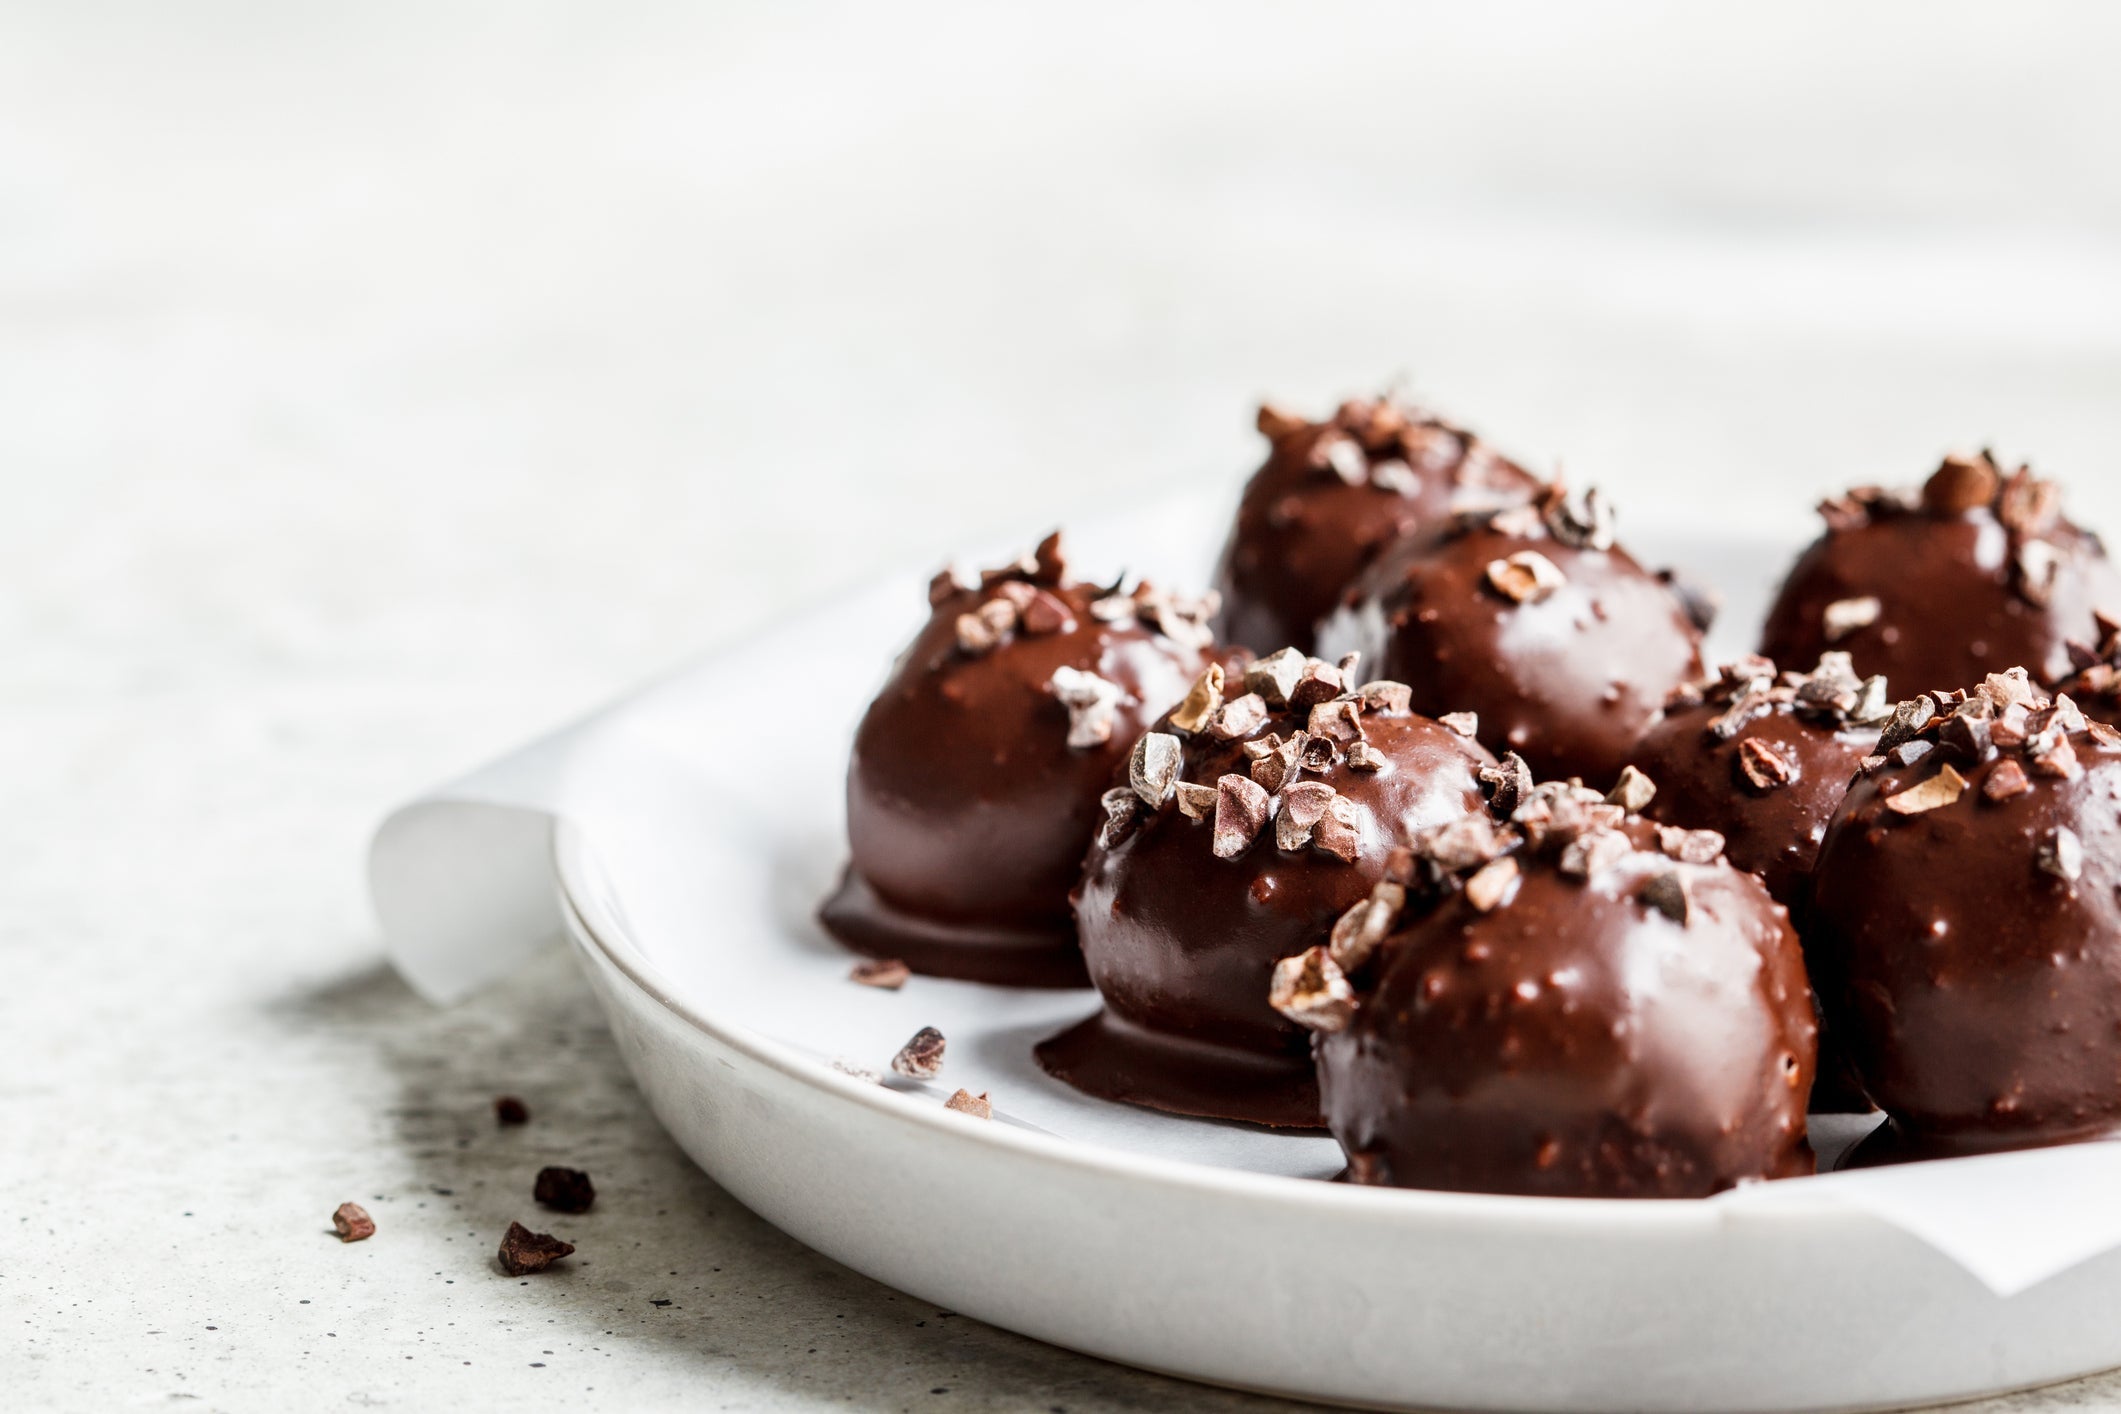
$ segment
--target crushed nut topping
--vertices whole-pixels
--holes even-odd
[[[1615,784],[1606,796],[1606,800],[1631,814],[1638,814],[1652,802],[1657,790],[1655,783],[1637,767],[1629,765],[1623,768]]]
[[[1800,777],[1798,765],[1786,747],[1754,737],[1746,737],[1739,741],[1735,760],[1737,769],[1745,783],[1755,791],[1764,794],[1787,786]]]
[[[892,1058],[890,1067],[893,1072],[908,1077],[925,1080],[932,1079],[941,1074],[946,1048],[946,1040],[942,1032],[933,1027],[921,1027]]]
[[[2067,826],[2057,825],[2047,839],[2036,848],[2035,861],[2041,870],[2067,882],[2074,883],[2082,877],[2084,862],[2084,849],[2079,836]]]
[[[1117,848],[1134,834],[1147,813],[1139,795],[1130,786],[1109,789],[1099,798],[1106,817],[1099,831],[1097,844],[1108,850]]]
[[[1468,903],[1479,912],[1486,913],[1507,902],[1513,892],[1521,871],[1515,858],[1504,855],[1481,866],[1465,880],[1464,891]]]
[[[1248,736],[1264,725],[1268,715],[1268,708],[1263,698],[1257,693],[1248,692],[1226,702],[1217,714],[1210,728],[1211,735],[1224,740],[1232,740]]]
[[[1250,848],[1269,818],[1269,793],[1250,778],[1227,773],[1216,782],[1218,795],[1213,818],[1213,852],[1216,857],[1227,859],[1238,857]]]
[[[1215,810],[1219,792],[1213,787],[1179,781],[1175,787],[1175,797],[1181,813],[1188,819],[1197,821],[1210,818]]]
[[[1311,1030],[1329,1033],[1343,1030],[1353,1019],[1357,1005],[1354,989],[1325,946],[1316,946],[1299,955],[1282,959],[1273,970],[1269,994],[1270,1005],[1288,1019]]]
[[[1092,672],[1064,665],[1055,670],[1045,689],[1069,710],[1069,726],[1066,742],[1070,748],[1079,750],[1092,749],[1107,744],[1113,736],[1118,706],[1126,695],[1120,686]]]
[[[1446,475],[1458,486],[1505,484],[1501,474],[1523,475],[1467,431],[1388,395],[1374,399],[1355,399],[1344,402],[1327,422],[1314,424],[1274,405],[1262,404],[1255,424],[1279,453],[1284,443],[1315,428],[1316,435],[1305,450],[1303,465],[1312,472],[1350,486],[1366,486],[1388,493],[1411,496],[1420,492],[1423,475]]]
[[[1847,652],[1828,651],[1811,672],[1779,671],[1770,660],[1753,654],[1724,663],[1714,678],[1678,689],[1666,703],[1667,712],[1707,705],[1718,709],[1705,726],[1710,739],[1721,742],[1739,738],[1750,726],[1784,710],[1823,728],[1839,732],[1880,727],[1894,715],[1884,677],[1858,678]],[[1775,768],[1763,761],[1755,765],[1774,775]],[[1752,768],[1743,768],[1750,784]]]
[[[1895,813],[1904,816],[1918,815],[1953,804],[1960,798],[1966,787],[1966,781],[1954,767],[1946,762],[1938,775],[1887,798],[1886,807]]]
[[[945,1109],[983,1120],[991,1120],[993,1115],[990,1092],[982,1092],[975,1096],[967,1090],[959,1088],[944,1103]]]
[[[1876,596],[1862,596],[1830,602],[1822,612],[1823,633],[1828,642],[1835,643],[1864,628],[1869,627],[1878,621],[1883,611],[1882,601]]]
[[[1258,695],[1268,707],[1278,708],[1287,706],[1299,680],[1304,676],[1309,659],[1295,648],[1285,647],[1277,652],[1253,661],[1245,670],[1245,684],[1247,691]]]
[[[2006,474],[1989,451],[1977,455],[1949,455],[1921,488],[1859,487],[1821,504],[1820,511],[1831,533],[1847,532],[1882,519],[1917,514],[1954,518],[1989,508],[2010,535],[2014,585],[2027,602],[2044,605],[2051,596],[2062,553],[2051,541],[2055,532],[2068,528],[2062,518],[2060,489],[2056,483],[2036,477],[2026,464]]]
[[[1182,768],[1183,744],[1176,735],[1153,731],[1142,735],[1129,754],[1129,784],[1144,805],[1155,809],[1173,797]]]
[[[1479,719],[1477,713],[1469,712],[1453,712],[1438,718],[1439,723],[1463,737],[1470,739],[1477,738],[1479,729]]]
[[[1346,973],[1361,967],[1393,928],[1406,902],[1406,889],[1401,885],[1385,879],[1374,886],[1369,896],[1347,909],[1334,924],[1329,937],[1328,952],[1333,961]]]
[[[1677,870],[1668,870],[1652,876],[1643,883],[1639,896],[1640,901],[1662,913],[1683,926],[1689,922],[1692,909],[1691,893],[1686,877]]]
[[[1488,586],[1503,597],[1519,605],[1541,602],[1567,584],[1566,576],[1549,558],[1537,551],[1526,550],[1492,561],[1486,566],[1485,577]]]
[[[1224,667],[1218,663],[1211,663],[1192,684],[1186,696],[1169,715],[1168,724],[1174,730],[1188,734],[1200,732],[1219,714],[1223,706]]]

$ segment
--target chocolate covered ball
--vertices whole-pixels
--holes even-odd
[[[1221,639],[1267,653],[1289,644],[1309,653],[1318,623],[1337,607],[1360,573],[1386,548],[1417,531],[1442,525],[1458,510],[1521,502],[1536,490],[1537,480],[1469,432],[1418,409],[1389,398],[1346,402],[1328,421],[1312,423],[1269,406],[1260,408],[1258,427],[1271,443],[1270,457],[1248,483],[1215,580],[1223,605],[1216,627]]]
[[[1067,899],[1103,814],[1100,798],[1136,737],[1183,693],[1210,658],[1205,606],[1143,586],[1128,594],[1068,580],[1055,536],[1031,556],[964,586],[946,572],[930,587],[931,616],[867,711],[856,734],[846,791],[851,865],[819,916],[827,930],[858,953],[902,960],[917,972],[1011,985],[1076,987],[1086,981]]]
[[[1395,890],[1336,930],[1332,943],[1288,960],[1276,977],[1276,1003],[1318,1031],[1317,1064],[1327,1122],[1349,1157],[1349,1178],[1365,1184],[1540,1196],[1670,1198],[1706,1196],[1741,1183],[1810,1173],[1805,1100],[1813,1077],[1816,1029],[1801,950],[1784,911],[1757,880],[1719,858],[1714,837],[1653,824],[1580,787],[1556,784],[1534,790],[1501,826],[1479,815],[1422,836],[1408,892],[1443,896],[1394,925]]]
[[[1339,667],[1287,650],[1253,664],[1240,682],[1210,668],[1185,702],[1138,745],[1127,784],[1109,795],[1110,821],[1087,860],[1076,903],[1085,959],[1105,1004],[1098,1015],[1037,1048],[1046,1070],[1093,1095],[1179,1113],[1290,1127],[1317,1127],[1320,1114],[1307,1034],[1268,1005],[1268,983],[1277,960],[1307,945],[1386,876],[1393,851],[1414,833],[1481,806],[1479,774],[1493,759],[1460,732],[1408,710],[1404,685],[1375,681],[1351,692]]]
[[[2097,537],[2063,518],[2059,487],[2022,466],[2007,475],[1986,454],[1949,458],[1919,491],[1860,488],[1821,505],[1828,530],[1802,554],[1784,582],[1764,629],[1760,652],[1779,663],[1807,663],[1828,649],[1848,652],[1858,674],[1883,674],[1903,693],[1949,690],[2022,664],[2043,682],[2072,670],[2066,644],[2101,607],[2121,610],[2121,580]]]
[[[1413,684],[1415,711],[1436,714],[1476,714],[1479,738],[1491,751],[1517,751],[1543,776],[1578,776],[1599,786],[1612,782],[1673,690],[1701,676],[1701,625],[1665,577],[1651,574],[1614,543],[1611,514],[1595,490],[1574,498],[1554,484],[1533,504],[1459,518],[1439,536],[1406,542],[1373,565],[1356,588],[1356,603],[1329,622],[1320,637],[1329,652],[1362,651],[1386,675]]]
[[[1641,811],[1659,823],[1717,832],[1726,841],[1725,856],[1734,866],[1759,876],[1777,901],[1801,917],[1806,888],[1823,836],[1851,782],[1877,744],[1881,728],[1893,711],[1885,678],[1858,678],[1846,654],[1828,652],[1811,672],[1780,672],[1766,659],[1751,656],[1727,664],[1713,681],[1680,689],[1637,749],[1635,763],[1656,789]]]
[[[1807,952],[1828,1020],[1869,1096],[1891,1118],[1888,1128],[1865,1142],[1859,1162],[1977,1152],[2108,1136],[2121,1129],[2121,733],[2086,718],[2067,698],[2049,700],[2018,671],[1988,677],[1976,691],[1923,695],[1902,704],[1881,740],[1881,752],[1844,799],[1816,864]]]

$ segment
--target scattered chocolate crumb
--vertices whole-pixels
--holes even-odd
[[[1389,1186],[1391,1181],[1388,1161],[1380,1154],[1356,1151],[1347,1153],[1346,1179],[1352,1184],[1367,1186]]]
[[[1526,550],[1489,562],[1485,574],[1486,582],[1495,592],[1519,605],[1543,601],[1567,583],[1566,576],[1550,559],[1536,551]]]
[[[1877,596],[1863,596],[1835,601],[1827,605],[1822,615],[1825,638],[1829,642],[1839,642],[1852,634],[1877,622],[1882,613],[1882,602]]]
[[[871,959],[856,963],[850,971],[850,979],[860,985],[886,990],[899,990],[912,975],[909,966],[900,959]]]
[[[1340,967],[1332,959],[1326,947],[1316,946],[1301,954],[1280,960],[1273,971],[1269,995],[1270,1005],[1287,1018],[1313,1031],[1334,1032],[1344,1029],[1353,1018],[1357,1004],[1354,991]]]
[[[546,1166],[539,1171],[534,1182],[533,1199],[543,1206],[571,1214],[585,1213],[594,1204],[595,1190],[589,1175],[585,1171],[559,1166]]]
[[[975,1095],[960,1087],[945,1102],[946,1109],[984,1120],[991,1120],[993,1112],[989,1091]]]
[[[890,1067],[894,1073],[922,1080],[935,1078],[942,1071],[946,1042],[943,1033],[933,1027],[923,1027],[912,1036],[892,1059]]]
[[[1438,718],[1439,723],[1459,735],[1469,739],[1477,737],[1479,728],[1479,719],[1477,713],[1469,712],[1453,712]]]
[[[530,1115],[528,1108],[524,1101],[518,1097],[510,1095],[495,1098],[494,1106],[497,1123],[504,1126],[522,1125],[528,1122]]]
[[[1966,788],[1967,782],[1948,762],[1942,768],[1939,774],[1888,798],[1885,803],[1888,809],[1903,816],[1913,816],[1950,805],[1957,801]]]
[[[576,1250],[573,1244],[558,1239],[549,1234],[533,1232],[518,1222],[511,1222],[500,1245],[498,1257],[503,1270],[510,1276],[524,1276],[540,1272]]]
[[[1689,922],[1692,908],[1691,894],[1684,876],[1678,870],[1667,870],[1646,879],[1638,896],[1642,903],[1657,910],[1683,926]]]
[[[1490,809],[1499,818],[1508,819],[1534,791],[1534,778],[1529,766],[1520,755],[1513,751],[1505,754],[1497,764],[1479,768],[1479,779],[1490,794]]]
[[[1267,821],[1269,810],[1269,794],[1258,783],[1244,776],[1226,774],[1219,778],[1213,828],[1213,854],[1220,859],[1236,858],[1250,848]]]
[[[1606,800],[1631,814],[1639,813],[1651,803],[1657,792],[1656,784],[1640,769],[1628,764],[1622,770],[1615,784],[1607,794]]]
[[[376,1228],[371,1216],[361,1205],[349,1201],[337,1206],[332,1215],[333,1230],[342,1242],[347,1243],[365,1240],[374,1235]]]

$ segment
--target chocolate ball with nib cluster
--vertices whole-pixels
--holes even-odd
[[[1261,407],[1257,424],[1272,446],[1268,459],[1246,486],[1215,580],[1223,601],[1217,629],[1222,639],[1266,653],[1288,644],[1309,653],[1318,623],[1336,608],[1364,568],[1389,546],[1422,530],[1440,526],[1459,510],[1523,502],[1537,489],[1538,480],[1466,430],[1390,397],[1345,402],[1327,421],[1313,423],[1270,406]]]
[[[1557,482],[1545,488],[1536,503],[1459,518],[1439,537],[1408,542],[1380,559],[1362,578],[1351,606],[1326,624],[1320,636],[1328,651],[1363,651],[1382,673],[1414,685],[1414,710],[1430,713],[1467,712],[1478,715],[1480,740],[1492,750],[1519,752],[1542,776],[1576,776],[1600,785],[1612,782],[1673,690],[1702,676],[1700,620],[1666,577],[1649,573],[1613,541],[1612,513],[1595,490],[1571,497]]]
[[[1409,712],[1405,685],[1379,681],[1351,687],[1351,669],[1285,650],[1252,664],[1239,682],[1210,667],[1178,708],[1137,744],[1127,784],[1108,795],[1109,821],[1087,859],[1076,902],[1084,955],[1105,1005],[1096,1016],[1037,1047],[1046,1070],[1092,1095],[1174,1112],[1285,1127],[1316,1127],[1320,1121],[1307,1033],[1269,1007],[1267,986],[1277,960],[1308,945],[1387,877],[1394,851],[1412,834],[1481,807],[1480,774],[1493,759],[1459,729]]]
[[[1800,917],[1810,873],[1829,822],[1894,710],[1884,677],[1858,678],[1847,654],[1830,651],[1809,672],[1781,671],[1764,657],[1741,658],[1723,666],[1715,679],[1677,689],[1635,752],[1634,764],[1659,787],[1641,812],[1660,823],[1714,831],[1724,837],[1729,862],[1760,877],[1773,897]]]
[[[1806,950],[1830,1026],[1869,1096],[1890,1118],[1858,1151],[1861,1163],[2053,1144],[2121,1133],[2121,731],[2087,719],[2067,697],[2049,699],[2016,670],[1989,677],[1974,691],[1923,695],[1902,704],[1831,826],[1815,870]]]
[[[1657,1198],[1702,1197],[1742,1183],[1811,1173],[1805,1105],[1815,1066],[1816,1028],[1801,949],[1786,916],[1757,879],[1722,860],[1715,835],[1656,825],[1573,783],[1529,787],[1525,773],[1494,818],[1477,814],[1417,837],[1415,870],[1404,889],[1385,889],[1336,928],[1331,942],[1286,960],[1275,976],[1275,1004],[1317,1031],[1317,1065],[1327,1122],[1349,1157],[1349,1178],[1365,1184],[1541,1196]]]
[[[851,864],[819,915],[827,930],[858,953],[902,960],[916,972],[1012,985],[1079,986],[1086,981],[1067,898],[1103,814],[1099,801],[1136,737],[1184,692],[1211,657],[1206,618],[1213,608],[1142,585],[1128,593],[1069,580],[1055,535],[1031,555],[964,585],[946,572],[931,585],[929,621],[900,659],[858,728],[846,787]]]
[[[2066,643],[2101,608],[2121,609],[2121,579],[2098,538],[2063,517],[2058,483],[2036,478],[2025,465],[2006,475],[1986,452],[1974,457],[1950,457],[1919,491],[1861,487],[1820,506],[1828,528],[1792,567],[1767,618],[1760,652],[1781,664],[1811,662],[1824,650],[1849,652],[1857,673],[1885,675],[1902,692],[1949,690],[2022,664],[2040,681],[2050,681],[2072,670]]]

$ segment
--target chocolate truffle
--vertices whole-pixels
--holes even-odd
[[[1947,459],[1920,491],[1859,488],[1820,506],[1828,530],[1802,554],[1784,582],[1765,626],[1760,652],[1779,663],[1807,663],[1828,649],[1848,652],[1858,674],[1883,674],[1902,692],[1949,690],[2021,664],[2045,682],[2072,670],[2066,644],[2101,607],[2121,608],[2121,580],[2097,537],[2062,517],[2058,484],[2036,478],[2024,465],[2007,475],[1985,454]]]
[[[1085,958],[1105,1004],[1100,1014],[1037,1048],[1045,1069],[1090,1094],[1180,1113],[1291,1127],[1316,1127],[1320,1121],[1308,1036],[1268,1005],[1268,983],[1277,960],[1310,944],[1385,877],[1392,851],[1413,834],[1481,807],[1480,772],[1493,758],[1454,728],[1407,711],[1405,685],[1376,681],[1349,692],[1347,669],[1285,650],[1254,663],[1239,682],[1208,669],[1186,700],[1137,745],[1127,784],[1108,795],[1109,822],[1087,858],[1076,904]]]
[[[1804,1103],[1814,1072],[1816,1030],[1801,949],[1784,913],[1757,879],[1720,859],[1715,836],[1655,825],[1578,785],[1551,784],[1525,794],[1500,824],[1480,814],[1419,836],[1408,895],[1442,895],[1393,925],[1400,890],[1389,888],[1335,929],[1332,942],[1287,960],[1274,979],[1276,1004],[1318,1031],[1317,1062],[1327,1123],[1349,1156],[1349,1178],[1365,1184],[1545,1196],[1676,1198],[1705,1196],[1741,1183],[1811,1172]]]
[[[1658,788],[1641,807],[1643,814],[1660,823],[1717,832],[1726,841],[1725,856],[1734,866],[1760,876],[1774,899],[1801,917],[1805,890],[1822,838],[1847,789],[1894,711],[1883,677],[1859,679],[1846,653],[1824,653],[1813,672],[1780,672],[1764,657],[1742,658],[1724,666],[1715,680],[1678,689],[1635,753],[1635,764]]]
[[[931,616],[861,720],[846,786],[851,864],[820,918],[831,933],[859,953],[902,960],[917,972],[1013,985],[1076,986],[1086,982],[1067,901],[1083,856],[1104,814],[1098,801],[1138,735],[1185,692],[1209,658],[1205,603],[1189,602],[1145,585],[1127,593],[1068,581],[1055,535],[1030,556],[963,586],[946,572],[930,586]]]
[[[1366,652],[1382,674],[1412,683],[1416,712],[1477,714],[1479,739],[1493,751],[1518,751],[1541,775],[1578,776],[1599,786],[1612,782],[1672,690],[1701,676],[1701,627],[1665,578],[1651,574],[1614,543],[1611,514],[1595,489],[1575,498],[1555,483],[1533,504],[1459,518],[1439,537],[1411,540],[1378,560],[1357,586],[1355,604],[1329,622],[1320,637],[1330,652]]]
[[[1348,401],[1326,422],[1312,423],[1267,405],[1260,409],[1257,427],[1271,441],[1270,457],[1248,483],[1215,581],[1223,602],[1217,629],[1223,640],[1266,652],[1288,645],[1312,652],[1317,623],[1336,608],[1359,574],[1388,546],[1424,528],[1442,525],[1456,510],[1521,502],[1537,489],[1537,480],[1465,430],[1390,398]]]
[[[1859,1162],[2033,1146],[2110,1135],[2121,1129],[2121,732],[2086,719],[2067,697],[2048,699],[2017,670],[1988,678],[1975,691],[1923,695],[1902,704],[1830,828],[1815,870],[1807,955],[1830,1024],[1871,1099],[1890,1116],[1888,1128],[1864,1143]]]

